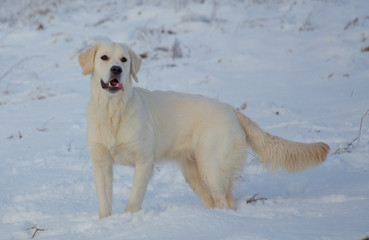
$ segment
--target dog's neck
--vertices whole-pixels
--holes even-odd
[[[131,94],[128,92],[120,93],[120,92],[113,95],[109,94],[95,94],[92,90],[91,95],[91,99],[96,108],[96,111],[100,111],[101,115],[105,115],[107,117],[118,117],[122,116],[125,110],[127,102],[130,97]]]
[[[128,101],[132,94],[132,89],[128,88],[126,91],[113,94],[106,93],[105,90],[96,87],[91,89],[91,101],[90,103],[98,114],[97,114],[100,124],[105,125],[107,121],[111,121],[110,126],[112,128],[111,131],[114,132],[119,128],[119,124],[125,112]]]

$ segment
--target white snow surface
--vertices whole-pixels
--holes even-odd
[[[0,239],[30,239],[36,230],[29,228],[35,225],[45,231],[37,231],[33,239],[233,239],[362,239],[369,236],[369,115],[364,115],[369,108],[369,53],[360,50],[369,46],[369,0],[247,0],[241,1],[179,0],[126,1],[50,0],[0,0]],[[98,209],[89,156],[86,149],[86,115],[85,108],[89,98],[89,77],[82,76],[77,58],[81,51],[101,41],[127,42],[137,54],[145,55],[137,85],[151,90],[169,90],[199,94],[233,105],[258,123],[265,131],[291,140],[307,142],[324,141],[330,145],[331,151],[326,162],[305,172],[293,174],[267,172],[251,152],[248,158],[248,164],[236,179],[236,210],[204,209],[200,199],[193,193],[175,164],[161,164],[156,167],[140,212],[133,214],[123,212],[131,187],[134,169],[117,165],[114,170],[113,216],[98,220]],[[266,200],[247,204],[246,200],[257,193]]]

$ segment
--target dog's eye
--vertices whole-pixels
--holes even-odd
[[[104,62],[105,61],[109,60],[109,57],[105,55],[101,56],[101,58]]]
[[[119,60],[122,62],[126,62],[127,60],[127,58],[123,57]]]

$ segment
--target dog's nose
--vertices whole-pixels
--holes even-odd
[[[112,66],[110,70],[112,74],[117,75],[121,74],[122,72],[122,68],[119,66]]]

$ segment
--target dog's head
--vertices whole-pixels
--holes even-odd
[[[131,75],[135,81],[138,82],[137,74],[140,68],[141,60],[126,44],[121,44],[105,42],[105,43],[101,43],[89,48],[84,52],[80,54],[78,59],[81,66],[83,75],[87,75],[92,73],[92,85],[101,87],[102,90],[111,94],[114,94],[120,91],[124,91],[125,87],[131,87]]]

